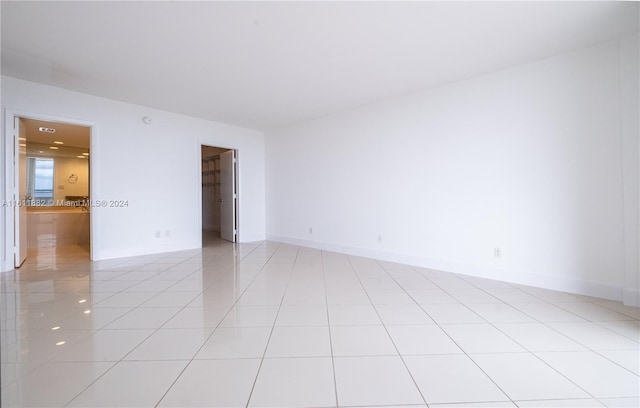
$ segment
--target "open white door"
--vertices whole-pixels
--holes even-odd
[[[20,267],[26,259],[27,255],[27,211],[26,202],[31,199],[27,195],[27,170],[26,147],[21,145],[25,145],[26,135],[26,128],[22,126],[20,117],[14,117],[14,158],[17,171],[16,174],[14,188],[14,198],[16,202],[14,214],[14,231],[15,253],[14,260],[16,268]]]
[[[236,202],[235,179],[235,150],[230,150],[220,154],[220,206],[220,224],[221,238],[231,242],[236,242]]]

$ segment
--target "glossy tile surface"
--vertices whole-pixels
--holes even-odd
[[[473,402],[508,401],[509,399],[473,361],[467,355],[440,355],[434,356],[408,357],[406,360],[411,373],[429,404],[436,403],[465,403]]]
[[[0,381],[2,407],[57,406],[154,407],[305,407],[428,406],[444,407],[637,406],[640,396],[639,357],[640,325],[638,309],[605,300],[271,242],[232,244],[213,238],[203,249],[95,262],[90,262],[85,248],[44,248],[31,254],[23,268],[0,275]]]

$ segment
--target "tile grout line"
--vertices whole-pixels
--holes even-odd
[[[320,249],[320,255],[324,288],[325,300],[325,309],[327,320],[327,324],[329,336],[329,342],[330,348],[333,377],[334,391],[336,407],[339,407],[337,380],[335,365],[335,359],[333,347],[332,333],[331,328],[331,323],[329,313],[329,305],[327,291],[327,285],[325,265],[324,256],[325,258],[325,251]]]
[[[400,359],[406,371],[409,375],[415,387],[423,401],[427,407],[429,406],[425,396],[419,386],[416,380],[410,370],[404,358],[400,352],[398,348],[388,330],[384,321],[381,317],[379,312],[372,300],[370,296],[369,292],[366,287],[362,284],[362,280],[355,267],[354,266],[350,256],[346,254],[347,260],[351,268],[359,282],[362,288],[365,292],[380,322],[393,346],[396,351],[397,355]],[[376,260],[376,264],[381,267],[386,274],[390,276],[388,272]],[[394,282],[398,283],[394,279]]]
[[[166,390],[154,406],[154,407],[158,407],[159,405],[183,374],[196,358],[197,355],[211,338],[231,311],[237,304],[239,300],[251,284],[262,272],[265,266],[273,256],[277,250],[277,248],[264,263],[260,269],[231,306],[229,308],[225,314],[214,328],[210,334],[203,342],[201,346],[196,350],[183,369]],[[243,259],[250,255],[254,251],[262,245],[258,245],[234,265],[236,265]],[[182,310],[187,309],[186,305]]]
[[[480,316],[488,324],[513,341],[519,346],[522,347],[526,354],[530,354],[545,365],[552,369],[555,372],[588,395],[593,399],[596,399],[592,394],[576,383],[558,370],[553,367],[545,361],[532,351],[531,351],[515,339],[510,336],[506,333],[504,333],[501,329],[484,317]],[[498,386],[498,385],[480,365],[474,360],[472,356],[459,346],[463,351],[485,375],[489,378]],[[524,312],[518,309],[515,309],[527,316],[537,321],[547,327],[550,327]],[[465,281],[473,286],[473,287],[491,295],[491,294],[485,291],[481,288],[465,280]],[[502,392],[508,397],[510,398],[511,402],[517,405],[513,399],[500,387],[499,387]],[[439,286],[434,282],[431,282],[439,287],[446,292],[446,289]],[[543,299],[539,298],[545,303],[551,303]],[[474,354],[492,354],[490,353],[471,353]],[[507,354],[504,352],[498,352],[495,354]],[[513,307],[505,302],[501,301],[502,304],[506,304]],[[469,307],[465,304],[465,308],[466,307],[473,312]],[[525,354],[520,352],[519,354]],[[533,295],[531,296],[538,297]]]
[[[300,251],[300,247],[297,247],[296,256],[291,266],[291,270],[289,274],[289,277],[280,301],[276,315],[273,321],[269,335],[264,349],[263,354],[250,391],[244,408],[248,408],[256,386],[266,355],[273,333],[275,326],[277,320],[285,298],[287,293],[287,289],[294,271],[295,265]]]
[[[476,361],[472,359],[470,355],[455,341],[447,331],[442,328],[441,324],[430,316],[429,314],[403,286],[398,283],[396,279],[384,266],[380,261],[376,261],[377,263],[387,274],[413,301],[423,312],[433,320],[434,324],[438,326],[443,333],[452,341],[473,364],[498,388],[509,401],[515,405],[514,400],[504,391],[502,387],[481,368]],[[414,269],[413,266],[409,265],[410,269],[418,273],[434,285],[446,293],[450,295],[448,292],[424,275]],[[467,307],[471,312],[477,315],[475,312]],[[481,319],[486,320],[481,316],[478,315]]]
[[[158,329],[153,330],[150,334],[143,339],[132,349],[121,358],[113,363],[110,367],[93,381],[80,391],[71,399],[63,406],[67,407],[68,406],[85,391],[98,381],[120,363],[123,362],[126,357],[159,330],[161,328],[156,328]],[[114,319],[111,323],[107,323],[103,328],[96,330],[96,334],[100,330],[109,330],[104,328],[123,317],[130,313],[134,310],[140,308],[141,305],[137,305],[139,306],[131,307],[129,311],[118,317]],[[141,267],[152,264],[153,262],[142,265]],[[169,319],[173,318],[179,311],[172,315]],[[123,290],[116,293],[123,293],[127,289],[123,289]],[[138,283],[152,279],[150,277]],[[176,264],[176,266],[183,263],[183,261]],[[121,275],[127,274],[126,272]]]
[[[490,287],[483,287],[481,282],[476,282],[472,280],[468,280],[461,276],[451,273],[446,273],[465,282],[475,289],[480,291],[498,300],[498,302],[462,302],[460,298],[453,294],[455,287],[448,285],[442,286],[438,283],[436,283],[427,276],[410,265],[406,265],[413,271],[417,273],[424,280],[431,283],[434,287],[451,296],[457,301],[456,304],[462,305],[467,310],[480,318],[485,323],[481,323],[493,328],[502,335],[509,339],[519,346],[522,347],[523,351],[518,351],[517,354],[529,354],[534,356],[540,361],[567,380],[567,381],[583,391],[594,400],[599,401],[599,399],[595,397],[581,387],[576,383],[556,369],[536,354],[545,353],[575,353],[590,352],[594,355],[604,359],[608,362],[620,367],[625,370],[638,377],[638,375],[629,369],[601,354],[602,351],[607,351],[609,350],[596,350],[586,346],[579,341],[575,340],[568,335],[561,332],[554,327],[549,325],[550,323],[539,320],[528,313],[523,311],[518,308],[519,303],[511,303],[501,299],[489,291]],[[532,319],[531,324],[537,323],[548,329],[553,331],[561,336],[578,345],[585,348],[585,350],[572,350],[566,351],[558,350],[540,351],[536,352],[522,345],[516,338],[511,336],[501,329],[498,325],[513,323],[518,323],[517,321],[511,322],[508,321],[502,322],[491,315],[487,318],[484,317],[485,311],[479,309],[483,314],[477,313],[473,307],[476,304],[486,304],[505,305],[511,309],[527,317]],[[103,325],[99,329],[87,330],[90,334],[68,345],[75,346],[84,342],[102,330],[112,330],[116,331],[121,329],[104,329],[108,326],[132,312],[135,309],[154,309],[159,308],[154,306],[144,307],[144,304],[156,298],[163,293],[190,293],[196,291],[169,291],[170,288],[174,287],[180,283],[190,279],[189,278],[199,272],[203,275],[206,265],[214,264],[215,260],[209,260],[201,259],[202,266],[192,272],[188,272],[185,276],[181,276],[182,272],[176,271],[177,280],[172,279],[168,279],[169,285],[163,289],[156,291],[134,292],[136,291],[126,292],[129,290],[145,282],[155,280],[160,275],[168,271],[181,265],[192,264],[197,265],[197,263],[189,262],[203,255],[202,252],[199,254],[194,254],[187,257],[175,257],[177,262],[175,264],[167,263],[170,267],[162,271],[157,272],[153,271],[141,271],[139,270],[155,263],[161,264],[165,261],[173,257],[169,256],[155,259],[146,259],[147,263],[139,263],[135,269],[123,272],[106,280],[98,282],[130,282],[126,279],[117,279],[136,272],[156,272],[141,280],[134,280],[134,284],[118,291],[111,293],[106,297],[97,302],[96,304],[103,302],[112,297],[122,293],[146,293],[151,292],[152,296],[148,299],[144,300],[143,303],[134,307],[127,307],[128,311]],[[553,300],[547,300],[547,296],[541,297],[544,293],[537,294],[536,292],[530,293],[523,289],[505,282],[510,289],[516,290],[541,301],[537,302],[532,301],[523,303],[530,303],[550,305],[570,314],[579,317],[580,321],[575,323],[589,323],[595,326],[603,329],[612,334],[632,341],[638,343],[634,339],[603,325],[603,321],[592,320],[589,309],[585,313],[582,308],[575,312],[570,309],[566,309],[563,305],[570,303],[574,303],[597,306],[599,307],[629,318],[624,320],[611,320],[617,322],[637,322],[640,320],[621,312],[611,309],[607,307],[598,305],[595,300],[584,299],[567,302],[557,302]],[[188,360],[179,359],[165,360],[161,361],[187,361],[186,365],[174,380],[172,384],[167,388],[161,399],[157,402],[156,406],[160,404],[161,402],[173,387],[178,380],[184,373],[191,363],[196,360],[195,357],[212,337],[224,320],[230,314],[234,307],[238,306],[241,299],[253,285],[257,278],[265,275],[265,268],[277,253],[282,244],[278,243],[278,247],[271,252],[268,259],[262,263],[262,265],[257,272],[253,271],[252,265],[247,272],[247,278],[252,279],[246,284],[242,284],[243,288],[241,293],[236,298],[227,311],[211,332],[195,354]],[[248,407],[261,370],[265,359],[267,359],[266,354],[276,327],[276,322],[284,304],[284,301],[287,294],[287,290],[292,283],[295,276],[301,276],[300,271],[296,274],[296,266],[300,261],[299,257],[304,253],[304,247],[295,246],[297,247],[296,253],[285,289],[281,297],[277,312],[271,327],[270,333],[258,367],[258,371],[256,374],[246,406]],[[102,378],[116,366],[122,362],[152,336],[162,330],[164,326],[178,314],[186,309],[194,301],[196,297],[200,296],[208,289],[223,281],[217,280],[205,287],[196,294],[194,298],[181,307],[176,307],[177,311],[162,324],[154,329],[149,335],[143,339],[119,360],[115,362],[90,384],[79,392],[74,398],[67,403],[67,405],[71,404],[77,398],[90,387]],[[382,319],[379,308],[388,303],[375,304],[372,300],[371,296],[369,292],[376,289],[375,287],[368,289],[363,285],[363,280],[367,276],[361,276],[361,272],[369,272],[368,268],[358,273],[359,268],[356,268],[349,255],[339,254],[345,256],[353,274],[358,280],[360,288],[365,291],[370,305],[373,307],[380,322],[384,328],[397,353],[411,377],[426,404],[426,400],[412,375],[404,359],[404,355],[400,354],[399,350],[390,334],[388,326]],[[327,278],[328,278],[325,261],[325,256],[331,253],[320,250],[320,258],[324,289],[325,308],[328,322],[329,336],[332,364],[333,369],[336,404],[338,404],[337,385],[337,381],[335,373],[335,357],[333,354],[333,347],[331,335],[331,326],[329,318],[329,303],[327,287]],[[429,313],[424,309],[423,305],[418,302],[408,291],[412,288],[407,288],[408,283],[399,284],[404,276],[399,274],[405,270],[390,271],[385,268],[386,263],[382,263],[374,260],[378,267],[382,269],[408,297],[412,300],[413,304],[417,305],[424,314],[430,317]],[[448,324],[443,325],[432,319],[435,326],[439,328],[462,352],[465,355],[474,362],[477,367],[482,371],[484,375],[497,385],[493,380],[475,361],[471,355],[488,354],[512,354],[505,352],[477,353],[468,353],[458,345],[452,337],[442,328]],[[3,388],[10,386],[22,378],[46,364],[50,364],[59,363],[54,361],[60,355],[69,351],[69,349],[54,354],[43,362],[13,380]],[[263,241],[263,243],[254,247],[249,247],[249,252],[239,258],[236,256],[234,257],[235,261],[234,266],[238,266],[241,262],[253,253],[260,248],[266,247],[265,243],[269,241]],[[108,268],[128,267],[130,265],[134,265],[134,263],[128,264],[133,261],[138,257],[128,257],[121,262],[112,266],[110,265],[102,271],[108,271]],[[52,284],[49,288],[31,292],[24,292],[26,298],[35,295],[52,293],[50,289],[55,289],[56,285]],[[60,285],[66,287],[73,286],[74,280],[65,275],[66,279],[60,279]],[[79,264],[69,264],[75,266],[68,272],[80,272],[88,267],[87,265],[83,266]],[[82,293],[75,291],[62,291],[66,295],[75,296]],[[55,322],[59,323],[72,317],[75,313],[70,315],[65,315]],[[27,284],[33,281],[32,279],[22,279],[18,281],[22,284]],[[228,360],[229,358],[214,359],[198,359],[201,360]],[[558,398],[563,400],[582,399],[580,398]],[[126,360],[129,361],[159,361],[159,360],[137,360]],[[216,270],[216,275],[219,279],[221,277]],[[92,362],[99,363],[99,361],[85,361],[88,363]],[[466,325],[471,325],[475,323],[462,323]],[[499,387],[498,388],[508,397],[506,393]],[[298,358],[309,358],[304,356],[298,356]],[[628,349],[619,349],[621,351],[628,351]],[[511,402],[517,404],[514,400],[510,398]],[[383,291],[387,287],[376,291]],[[571,321],[558,323],[572,323]],[[345,326],[359,326],[351,324]],[[89,271],[88,274],[91,275],[93,271]],[[583,317],[583,313],[586,314],[587,317]],[[400,325],[406,325],[408,324],[398,323]],[[314,256],[311,260],[315,260],[315,253]],[[183,251],[176,251],[177,254]],[[31,271],[24,271],[27,274]],[[255,265],[260,265],[257,261]],[[42,272],[36,270],[35,273]],[[529,322],[519,322],[522,324]],[[564,292],[555,291],[563,294]],[[61,311],[63,306],[60,304]],[[22,278],[28,278],[26,275]],[[159,283],[164,280],[158,280]],[[106,360],[105,363],[111,363]],[[602,397],[606,399],[611,397]],[[537,398],[531,401],[537,401]],[[106,292],[97,292],[100,293],[108,293]],[[450,354],[453,355],[461,355],[459,354]],[[291,358],[289,357],[280,357],[283,358]],[[616,351],[618,349],[610,349]],[[540,400],[546,400],[548,399],[538,399]],[[392,323],[389,326],[394,326]],[[101,272],[99,270],[95,272]],[[596,313],[598,310],[594,310]],[[288,261],[285,265],[289,263]],[[28,336],[23,337],[27,338]]]
[[[167,322],[162,325],[154,330],[146,337],[142,340],[132,349],[110,367],[101,375],[75,395],[72,399],[67,402],[64,406],[67,407],[85,391],[120,363],[125,361],[126,357],[132,353],[136,349],[148,339],[160,330],[162,326]],[[128,312],[114,320],[118,320],[134,310],[141,307],[140,305],[133,308]],[[182,310],[187,307],[185,306],[172,315],[172,316],[166,320],[168,321],[174,317]],[[194,256],[187,258],[181,262],[178,262],[175,266],[185,263],[185,262]],[[176,377],[176,381],[184,371],[189,364],[187,363],[181,373]],[[173,384],[172,384],[163,395],[163,399],[164,397]],[[152,278],[151,277],[144,280],[145,281]],[[157,402],[159,403],[162,398]],[[184,360],[178,360],[181,361],[186,361]]]
[[[69,350],[64,350],[66,351],[61,351],[53,355],[40,364],[29,370],[13,380],[11,383],[4,385],[6,386],[1,388],[3,389],[9,386],[25,376],[46,364],[55,363],[53,360],[57,357],[68,351]],[[132,309],[122,315],[115,318],[112,321],[97,329],[87,331],[92,331],[87,336],[73,343],[72,346],[79,344],[88,339],[89,337],[94,335],[105,327],[132,311],[135,307],[128,309]],[[78,312],[74,312],[65,316],[55,321],[54,325],[59,325],[63,321],[69,318]],[[122,292],[127,289],[123,289],[123,290],[113,293],[109,296],[95,304],[97,304]],[[118,277],[134,271],[136,270],[134,269],[130,271],[123,271]],[[92,261],[88,261],[90,262],[81,269],[91,267]],[[89,270],[86,275],[90,277],[93,270]],[[126,263],[126,260],[116,264],[116,266]],[[51,293],[49,292],[42,292],[36,291],[32,293]],[[152,263],[144,263],[142,267],[151,264]],[[117,277],[114,277],[104,282],[110,281],[115,279]],[[80,268],[79,270],[73,272],[83,272]],[[67,282],[72,282],[73,280],[66,279]],[[24,272],[26,273],[32,272],[28,270]],[[51,289],[56,285],[52,284]],[[70,292],[73,293],[78,293],[76,292]],[[42,330],[47,330],[43,328]]]
[[[503,331],[492,322],[487,319],[483,318],[488,324],[513,341],[519,346],[523,348],[527,354],[531,355],[565,379],[588,395],[593,399],[597,399],[592,394],[579,385],[555,368],[541,358],[539,356]],[[552,328],[530,315],[510,305],[505,302],[501,301],[501,303],[506,304],[547,327]],[[493,380],[485,371],[472,357],[472,356],[465,352],[468,356],[485,375]],[[483,289],[465,280],[465,281],[473,286],[473,287],[491,295]],[[553,304],[537,296],[528,294],[542,300],[545,303]],[[512,401],[515,405],[515,402],[507,393],[503,391]],[[489,354],[487,353],[471,353],[474,354]],[[466,304],[465,306],[470,309]],[[443,287],[442,289],[446,291]]]
[[[634,375],[638,376],[639,375],[625,367],[603,355],[599,351],[587,346],[581,342],[561,332],[554,327],[547,324],[547,322],[542,321],[510,304],[505,302],[503,302],[519,312],[532,319],[537,323],[542,325],[555,332],[567,339],[579,345],[589,351],[597,355],[618,366]],[[541,361],[568,379],[568,378],[558,371],[535,353],[550,352],[586,352],[582,350],[574,350],[558,351],[554,350],[548,351],[535,351],[526,347],[495,324],[486,319],[485,319],[490,325],[516,343],[528,352],[532,354]],[[569,321],[563,322],[563,321],[555,323],[584,323],[588,322],[604,328],[614,334],[618,334],[609,329],[598,324],[598,322],[589,320],[570,311],[562,308],[554,303],[523,291],[524,293],[542,300],[542,303],[547,303],[560,308],[584,320],[575,322]],[[471,282],[466,281],[476,288],[490,295],[485,289],[475,285]],[[626,351],[627,349],[620,349]],[[510,322],[504,322],[508,324]],[[576,385],[573,381],[570,381]]]

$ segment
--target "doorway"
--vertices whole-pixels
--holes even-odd
[[[238,207],[237,184],[237,150],[213,146],[201,145],[202,197],[202,228],[203,246],[206,246],[219,239],[235,243],[238,239]]]
[[[37,260],[46,258],[57,259],[63,258],[77,260],[91,260],[90,166],[91,127],[19,116],[14,116],[16,164],[15,195],[17,200],[14,216],[14,240],[15,244],[14,267],[19,268],[31,257]]]

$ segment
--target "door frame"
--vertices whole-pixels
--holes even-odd
[[[97,126],[95,122],[53,115],[43,114],[6,108],[4,114],[4,144],[2,142],[5,176],[2,180],[3,199],[10,203],[16,191],[14,187],[18,181],[18,162],[14,160],[15,152],[14,147],[14,117],[27,119],[66,123],[90,128],[90,150],[89,171],[90,175],[89,188],[92,194],[96,193],[95,185],[96,175],[96,157],[94,156],[97,136]],[[13,205],[3,206],[0,219],[4,244],[0,249],[0,273],[14,269],[14,257],[15,249],[14,230],[15,226],[14,219],[15,213]],[[90,212],[90,256],[91,260],[95,259],[96,248],[97,226],[95,209],[93,207]]]
[[[241,181],[240,150],[237,146],[205,140],[199,140],[197,146],[198,163],[197,168],[197,179],[199,184],[197,205],[198,223],[199,230],[198,231],[199,242],[202,248],[202,225],[203,221],[202,216],[202,194],[203,190],[202,185],[202,146],[234,150],[235,152],[235,181],[234,179],[236,198],[235,206],[236,230],[236,243],[241,243],[240,224],[240,191]]]

